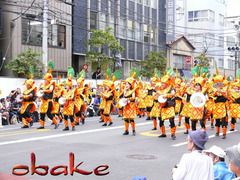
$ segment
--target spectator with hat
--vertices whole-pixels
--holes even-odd
[[[234,179],[236,177],[233,173],[229,171],[229,169],[226,164],[225,162],[225,158],[226,154],[223,149],[222,149],[219,147],[214,145],[208,150],[204,150],[203,152],[207,155],[212,158],[213,162],[214,174],[214,179],[217,180],[225,180]]]
[[[240,143],[237,145],[235,145],[231,147],[227,148],[226,153],[229,159],[229,166],[231,167],[229,167],[232,172],[236,174],[237,178],[233,179],[236,180],[240,180]]]
[[[188,137],[187,140],[187,149],[192,152],[191,153],[187,153],[183,155],[180,161],[179,165],[172,169],[173,179],[174,180],[213,180],[214,178],[213,166],[212,159],[208,156],[202,153],[202,150],[206,149],[205,148],[205,146],[204,146],[208,139],[208,135],[207,132],[201,129],[199,129],[195,131],[189,131]]]

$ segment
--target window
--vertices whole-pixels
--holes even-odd
[[[114,16],[110,16],[109,19],[109,27],[112,27],[111,33],[114,34]]]
[[[208,46],[209,45],[215,45],[215,35],[210,33],[208,33],[207,35],[206,33],[206,37],[205,40]]]
[[[218,64],[219,70],[223,70],[224,66],[224,63],[223,59],[219,59],[218,62]]]
[[[126,38],[126,20],[122,18],[120,18],[119,25],[119,37],[122,38]]]
[[[128,19],[128,38],[130,39],[134,39],[134,25],[133,21],[129,21]]]
[[[144,5],[150,6],[149,5],[149,0],[142,0],[144,1]]]
[[[144,36],[144,42],[149,42],[149,38],[148,27],[145,23],[143,26]]]
[[[134,24],[136,24],[135,28],[136,40],[138,41],[142,41],[142,24],[137,22]]]
[[[203,34],[189,34],[188,38],[191,43],[195,46],[201,46],[203,42]]]
[[[38,21],[31,20],[27,19],[22,19],[22,43],[24,44],[37,45],[41,46],[42,44],[42,22]],[[66,46],[66,27],[62,25],[50,24],[48,26],[48,45],[51,46],[65,48]]]
[[[138,1],[136,2],[141,4],[142,2],[142,0],[136,0]]]
[[[90,30],[95,29],[97,29],[97,13],[92,11],[90,11]]]
[[[200,10],[198,11],[189,11],[188,14],[188,20],[189,22],[198,21],[205,21],[209,20],[210,21],[214,21],[215,13],[214,11],[210,10]]]
[[[219,37],[218,46],[220,47],[224,47],[224,37],[220,36]]]
[[[185,70],[190,70],[191,68],[191,63],[187,64],[186,65],[185,60],[186,56],[175,54],[173,56],[173,69],[177,69],[175,68]]]
[[[151,7],[155,9],[157,8],[157,0],[151,0]]]
[[[224,15],[220,14],[219,15],[219,23],[220,25],[224,25]]]
[[[101,13],[99,19],[99,29],[104,30],[106,29],[107,25],[107,15],[102,13]]]
[[[154,43],[155,45],[156,41],[156,28],[152,27],[151,30],[151,39],[152,43]]]

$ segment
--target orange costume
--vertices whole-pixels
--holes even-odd
[[[124,94],[123,98],[125,98],[126,105],[124,106],[123,111],[123,116],[125,127],[125,133],[124,131],[123,135],[128,135],[129,133],[129,123],[131,124],[132,130],[133,135],[136,135],[134,118],[135,120],[136,118],[136,110],[137,106],[135,102],[135,95],[136,95],[135,91],[136,91],[138,87],[135,87],[135,82],[137,81],[133,78],[137,78],[139,74],[139,72],[138,68],[132,68],[130,71],[130,77],[125,80],[126,84],[125,87]]]
[[[68,119],[69,118],[71,122],[72,130],[73,131],[75,131],[74,112],[75,114],[74,103],[75,93],[75,89],[72,89],[72,78],[74,75],[74,71],[72,67],[68,67],[68,79],[65,84],[66,88],[63,92],[63,96],[65,99],[65,101],[63,109],[64,120],[65,128],[62,130],[65,131],[69,130]]]
[[[34,71],[33,67],[30,67],[30,73],[31,71],[30,79],[26,80],[24,84],[22,85],[26,85],[26,87],[23,92],[23,95],[22,100],[23,98],[21,110],[20,115],[21,113],[23,125],[22,128],[29,128],[28,123],[29,122],[31,127],[33,124],[33,123],[30,112],[31,113],[36,110],[36,107],[34,102],[35,98],[36,90],[37,92],[37,87],[34,86],[35,81],[33,81],[33,77]]]
[[[53,76],[52,75],[51,73],[54,67],[53,63],[54,62],[50,60],[48,63],[49,68],[47,73],[44,76],[44,82],[42,90],[40,90],[43,94],[41,98],[42,104],[41,102],[40,111],[40,120],[39,118],[40,124],[41,126],[36,129],[44,129],[45,121],[45,117],[46,113],[49,119],[50,118],[53,122],[55,125],[55,129],[58,128],[59,124],[57,123],[57,119],[52,114],[52,110],[53,106],[52,102],[53,94],[55,87],[55,81],[52,81]]]
[[[63,120],[61,113],[60,115],[60,110],[61,108],[59,102],[58,102],[60,97],[61,97],[63,89],[62,86],[63,84],[60,83],[60,76],[59,77],[59,83],[57,84],[56,84],[53,94],[53,100],[52,104],[53,104],[52,110],[52,114],[55,116],[56,116],[60,119],[60,123],[62,122],[62,118]]]

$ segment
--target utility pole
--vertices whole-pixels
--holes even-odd
[[[43,54],[42,57],[42,61],[45,66],[43,70],[43,74],[45,74],[47,71],[48,54],[48,4],[49,0],[43,0],[43,21],[42,28],[43,26],[42,33],[42,50]]]
[[[117,0],[114,0],[114,36],[117,40],[117,14],[116,16],[117,8]],[[115,58],[113,70],[114,72],[116,68],[116,53],[117,53],[115,50],[114,55]]]

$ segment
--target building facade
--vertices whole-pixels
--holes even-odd
[[[43,0],[37,0],[33,1],[31,0],[21,0],[17,1],[1,1],[2,15],[0,26],[2,24],[2,33],[0,33],[0,51],[2,51],[2,56],[5,60],[1,69],[0,70],[0,75],[7,76],[11,76],[12,72],[4,68],[4,67],[10,60],[15,58],[20,52],[32,47],[32,51],[42,52],[43,26]],[[72,6],[61,1],[47,1],[48,15],[48,60],[53,60],[55,65],[53,73],[54,76],[61,75],[65,75],[67,71],[67,67],[72,65]]]
[[[224,60],[226,50],[224,46],[224,41],[225,36],[224,29],[224,19],[226,11],[226,6],[225,1],[221,0],[204,0],[200,1],[184,0],[176,0],[177,5],[176,6],[176,34],[183,35],[190,41],[195,48],[195,56],[196,56],[202,53],[206,53],[208,57],[212,60],[211,63],[211,68],[210,70],[212,74],[215,73],[215,69],[213,65],[213,60],[216,60],[220,72],[223,72],[224,68],[228,69],[227,68],[227,64]],[[230,69],[229,74],[231,74]]]
[[[165,0],[94,0],[75,0],[74,3],[79,5],[73,7],[73,61],[72,63],[75,70],[79,72],[85,63],[85,54],[91,48],[83,44],[91,37],[91,29],[101,29],[103,30],[107,27],[113,27],[113,33],[125,50],[121,53],[122,67],[119,68],[123,73],[123,77],[127,77],[130,69],[137,66],[139,61],[144,60],[146,55],[150,53],[150,51],[162,51],[166,52],[166,35],[165,31],[166,27],[166,10],[165,6],[166,2]],[[96,70],[96,64],[91,64],[93,65],[89,68],[90,72]],[[106,49],[105,53],[111,56],[111,52]]]

